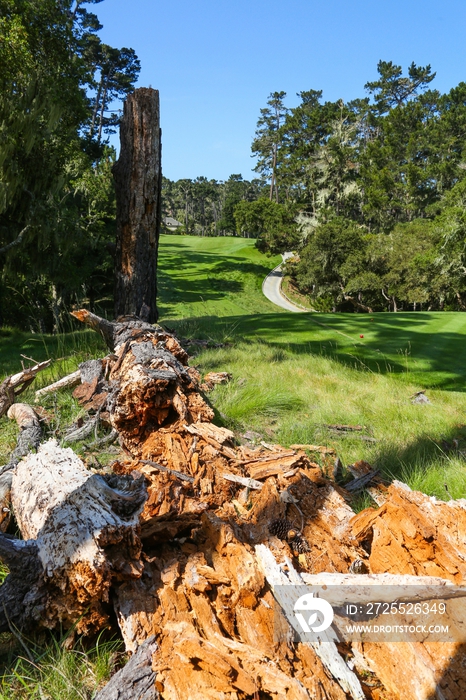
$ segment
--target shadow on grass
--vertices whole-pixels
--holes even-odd
[[[0,377],[4,377],[21,371],[23,362],[27,368],[34,362],[40,362],[50,358],[56,361],[61,358],[73,356],[91,357],[99,354],[103,356],[106,352],[103,340],[94,331],[86,329],[57,334],[58,335],[25,333],[16,329],[0,329]]]
[[[208,316],[186,319],[182,321],[169,319],[169,309],[162,304],[162,320],[182,334],[194,328],[199,337],[221,340],[227,335],[233,335],[234,339],[249,341],[258,340],[274,347],[284,348],[296,354],[314,354],[326,356],[354,369],[384,374],[392,374],[421,387],[460,391],[466,391],[466,368],[464,360],[464,352],[466,328],[466,314],[460,332],[445,329],[453,320],[458,327],[458,314],[401,313],[397,314],[375,314],[371,316],[355,314],[314,314],[269,313],[218,317]]]
[[[389,480],[397,479],[409,484],[414,490],[419,490],[434,496],[442,500],[447,500],[451,497],[456,498],[463,498],[466,469],[466,424],[454,427],[440,436],[431,436],[427,434],[419,435],[404,447],[391,443],[382,444],[374,449],[372,456],[372,461],[375,467],[381,470],[382,475]]]
[[[243,257],[232,255],[224,255],[220,252],[194,251],[188,247],[184,248],[181,256],[179,246],[163,245],[163,265],[159,270],[160,289],[162,298],[160,304],[168,314],[177,303],[191,303],[201,301],[217,301],[228,295],[244,292],[244,281],[246,277],[260,281],[264,278],[269,271],[269,262],[265,260],[264,264],[254,263]]]

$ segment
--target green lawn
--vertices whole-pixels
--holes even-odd
[[[166,235],[161,237],[159,258],[160,282],[159,286],[161,321],[184,332],[217,339],[232,337],[265,341],[269,345],[290,350],[294,353],[325,355],[357,369],[385,374],[389,372],[422,388],[435,387],[463,392],[466,387],[466,368],[464,348],[466,333],[466,314],[451,312],[390,313],[360,314],[293,314],[280,310],[263,297],[261,287],[264,276],[280,261],[279,257],[267,258],[255,249],[253,240],[233,238],[203,238]]]
[[[204,323],[206,318],[216,317],[220,318],[220,325],[216,327],[215,332],[225,327],[221,320],[246,316],[252,313],[261,314],[273,313],[277,308],[262,295],[261,289],[262,281],[271,269],[281,262],[281,256],[268,257],[260,253],[254,246],[255,241],[242,238],[225,237],[207,238],[188,236],[162,235],[160,240],[158,278],[159,307],[162,319],[202,319],[203,327],[208,328],[211,322]]]
[[[264,439],[286,445],[297,443],[324,444],[334,446],[345,465],[363,458],[381,470],[387,478],[400,478],[413,487],[443,499],[449,498],[444,485],[455,498],[466,496],[466,371],[462,352],[466,330],[466,313],[404,313],[350,314],[288,313],[277,308],[264,298],[260,289],[264,277],[280,260],[266,257],[254,249],[254,241],[232,238],[205,238],[162,236],[159,261],[161,322],[185,335],[226,341],[225,348],[204,350],[193,360],[203,372],[227,370],[234,376],[231,384],[216,388],[211,397],[219,419],[239,431],[252,428]],[[338,423],[363,425],[367,441],[352,433],[337,435],[327,426]],[[427,388],[431,404],[413,405],[410,398],[416,391]]]

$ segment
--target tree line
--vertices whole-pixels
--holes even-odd
[[[241,174],[233,174],[225,181],[209,180],[205,177],[201,176],[194,179],[183,179],[172,181],[164,177],[162,183],[162,205],[164,217],[174,218],[180,225],[176,231],[181,234],[207,236],[232,236],[237,235],[237,228],[235,213],[237,206],[242,202],[252,202],[258,199],[264,192],[265,183],[260,179],[244,180]]]
[[[1,322],[43,331],[58,327],[66,307],[87,299],[91,304],[112,297],[115,202],[111,169],[115,159],[114,149],[108,146],[108,134],[113,133],[120,117],[114,103],[132,91],[140,70],[139,61],[133,49],[112,47],[102,42],[98,34],[102,27],[96,14],[83,6],[99,4],[99,0],[0,0],[0,296]]]
[[[366,96],[350,101],[323,102],[321,91],[311,90],[299,93],[300,103],[291,109],[286,106],[284,92],[272,93],[260,114],[251,152],[257,157],[256,171],[269,187],[260,200],[240,204],[236,212],[237,231],[248,230],[258,237],[258,245],[269,252],[297,251],[299,256],[286,267],[298,289],[308,295],[317,310],[465,309],[466,299],[466,218],[466,82],[443,94],[429,87],[435,76],[430,66],[409,66],[407,73],[391,62],[379,61],[377,80],[365,83]],[[268,225],[264,212],[275,221],[275,226]]]

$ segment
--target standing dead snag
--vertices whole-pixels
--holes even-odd
[[[161,133],[159,125],[159,92],[150,88],[139,88],[125,100],[123,117],[120,129],[121,150],[119,159],[113,169],[116,190],[117,210],[117,230],[115,268],[115,315],[135,314],[152,323],[157,320],[156,295],[157,258],[161,209]]]

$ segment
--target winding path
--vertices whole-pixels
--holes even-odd
[[[292,252],[287,252],[282,254],[283,262],[272,270],[266,277],[263,282],[262,287],[263,294],[274,304],[288,311],[296,313],[305,313],[309,311],[294,304],[283,296],[281,292],[281,284],[283,277],[281,269],[282,264],[289,258],[293,256]]]

